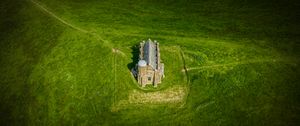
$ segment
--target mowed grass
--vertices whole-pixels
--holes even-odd
[[[15,1],[3,0],[0,5],[0,30],[1,62],[0,73],[1,94],[0,105],[0,124],[7,125],[299,125],[300,110],[299,93],[300,88],[299,83],[299,23],[297,23],[299,2],[293,1],[284,2],[275,0],[261,1],[242,1],[228,0],[206,1],[161,1],[155,0],[137,1],[127,1],[117,0],[103,1],[91,0],[87,1],[69,0],[63,1],[53,0]],[[158,88],[148,87],[141,89],[129,71],[136,61],[137,52],[136,47],[140,42],[149,38],[160,41],[162,59],[165,64],[166,77]]]

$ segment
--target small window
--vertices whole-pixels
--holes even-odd
[[[151,81],[151,77],[148,77],[148,81]]]

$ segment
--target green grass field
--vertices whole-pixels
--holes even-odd
[[[300,125],[300,69],[299,65],[300,55],[300,24],[297,19],[300,19],[300,2],[296,0],[245,0],[241,1],[235,0],[127,0],[29,0],[1,0],[0,5],[0,112],[0,125],[141,125],[290,125]],[[158,88],[151,87],[141,88],[129,71],[137,60],[137,46],[139,42],[148,38],[155,39],[160,43],[162,60],[165,64],[165,71],[166,77]]]

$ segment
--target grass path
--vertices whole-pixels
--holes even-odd
[[[88,33],[88,31],[73,25],[64,20],[56,15],[52,12],[47,9],[41,5],[41,4],[34,0],[30,0],[30,1],[41,9],[47,13],[52,17],[53,17],[62,23],[74,29],[84,33]]]
[[[185,57],[183,50],[182,50],[180,46],[179,49],[180,54],[183,64],[183,69],[185,73],[187,86],[186,90],[187,94],[185,98],[186,100],[189,96],[190,88],[190,81],[188,71],[186,65],[186,61],[184,57]]]
[[[125,56],[126,56],[125,53],[124,53],[118,49],[112,47],[111,43],[104,39],[100,36],[97,34],[81,28],[70,23],[61,18],[49,10],[45,7],[41,5],[38,1],[32,0],[29,1],[41,9],[45,12],[49,14],[52,17],[56,19],[60,22],[71,28],[84,33],[89,34],[95,37],[96,37],[96,39],[101,41],[105,43],[104,44],[108,45],[111,49],[112,48],[113,53],[117,53],[122,55]]]
[[[257,63],[268,63],[275,62],[273,63],[278,62],[289,63],[293,63],[298,64],[294,62],[298,62],[296,61],[289,60],[283,59],[254,59],[256,60],[251,60],[245,61],[235,62],[224,64],[218,64],[205,66],[197,67],[193,67],[187,68],[182,70],[182,72],[194,70],[202,70],[214,68],[221,67],[229,66],[240,65],[246,64]]]

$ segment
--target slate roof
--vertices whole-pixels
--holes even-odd
[[[157,55],[156,44],[149,39],[145,42],[144,47],[144,56],[143,58],[145,59],[142,59],[146,61],[148,65],[152,66],[153,69],[157,69]]]

